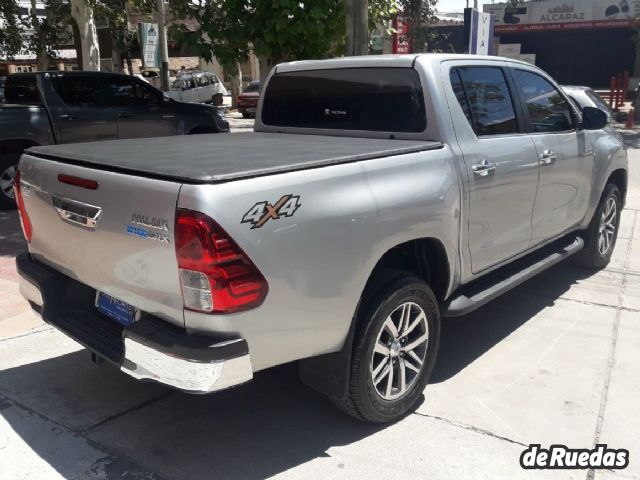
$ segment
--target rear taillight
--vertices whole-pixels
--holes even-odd
[[[257,307],[264,301],[268,290],[268,285],[263,275],[234,241],[214,220],[202,213],[178,208],[176,216],[175,243],[184,304],[186,309],[209,313],[230,313]]]
[[[14,180],[14,190],[15,198],[18,208],[23,232],[27,242],[30,242],[32,237],[32,226],[25,207],[22,192],[21,178],[21,174],[19,170],[17,170]]]

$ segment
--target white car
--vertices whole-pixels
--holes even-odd
[[[200,73],[194,73],[184,74],[176,78],[172,85],[171,90],[165,94],[175,100],[183,102],[198,103],[211,103],[217,106],[223,105],[223,96],[229,94],[221,81],[215,74],[207,72]]]

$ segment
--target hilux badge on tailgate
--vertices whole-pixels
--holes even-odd
[[[292,217],[301,205],[299,196],[289,194],[283,196],[276,202],[273,205],[266,201],[258,202],[247,211],[243,217],[241,223],[248,223],[252,224],[252,229],[259,228],[263,226],[269,219],[277,220],[283,217]]]
[[[133,235],[143,238],[159,241],[165,243],[170,243],[169,235],[163,232],[169,231],[168,220],[160,218],[152,217],[146,215],[134,213],[131,218],[130,224],[126,227],[127,233]],[[156,230],[162,230],[162,232],[153,231],[138,227],[137,225],[147,227]]]
[[[131,219],[131,223],[134,224],[143,226],[162,230],[167,231],[169,230],[168,221],[167,219],[152,217],[143,214],[133,213]]]

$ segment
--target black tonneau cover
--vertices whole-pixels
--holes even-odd
[[[36,156],[63,162],[163,179],[177,180],[187,183],[213,183],[343,163],[441,148],[442,144],[437,142],[308,135],[251,132],[247,133],[198,135],[97,142],[39,147],[33,147],[27,151]]]

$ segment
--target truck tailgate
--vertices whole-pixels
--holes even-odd
[[[37,158],[29,154],[24,154],[20,163],[21,183],[25,207],[33,229],[30,251],[34,259],[49,265],[68,276],[136,307],[180,326],[184,325],[183,305],[173,238],[175,210],[181,184],[104,171]],[[82,186],[80,179],[96,183]]]

